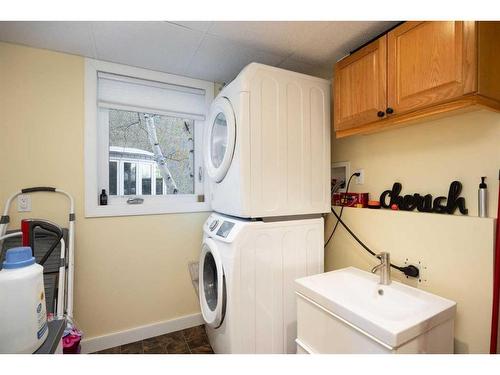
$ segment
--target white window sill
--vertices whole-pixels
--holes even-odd
[[[183,202],[180,204],[173,202],[169,203],[165,202],[160,203],[156,202],[149,202],[145,201],[141,204],[111,204],[103,206],[97,205],[87,206],[85,212],[85,218],[100,217],[136,216],[139,215],[152,215],[165,214],[182,213],[203,212],[212,211],[209,202]]]

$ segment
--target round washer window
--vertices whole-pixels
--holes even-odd
[[[205,297],[207,304],[211,311],[213,311],[216,309],[218,301],[218,288],[217,267],[213,256],[209,251],[205,257],[203,265],[203,285]]]
[[[226,118],[223,112],[219,112],[214,121],[211,136],[211,158],[213,166],[217,168],[221,165],[225,155],[227,148],[228,134],[227,123]]]

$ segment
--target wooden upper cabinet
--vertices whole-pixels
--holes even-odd
[[[448,21],[438,22],[407,22],[387,34],[388,53],[388,107],[393,109],[393,113],[397,114],[460,97],[466,94],[476,91],[476,81],[475,77],[476,63],[474,22]]]
[[[500,112],[500,22],[470,21],[426,21],[422,22],[406,22],[340,61],[335,65],[333,98],[334,126],[337,137],[374,132],[415,122],[441,117],[451,113],[463,112],[486,108]]]
[[[334,77],[334,120],[336,129],[346,129],[357,125],[363,123],[374,121],[378,118],[378,112],[383,111],[386,107],[386,102],[387,98],[386,93],[386,36],[383,36],[360,50],[356,53],[340,61],[336,66]]]

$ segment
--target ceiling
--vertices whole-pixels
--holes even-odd
[[[397,23],[390,21],[276,21],[188,21],[170,22],[160,21],[138,22],[113,21],[97,22],[0,22],[0,41],[16,43],[104,60],[217,82],[230,82],[244,66],[253,61],[326,78],[331,77],[333,63],[354,49]]]

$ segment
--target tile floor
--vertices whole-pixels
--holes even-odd
[[[202,325],[143,340],[120,346],[100,351],[94,354],[214,354],[209,342],[205,329]]]

